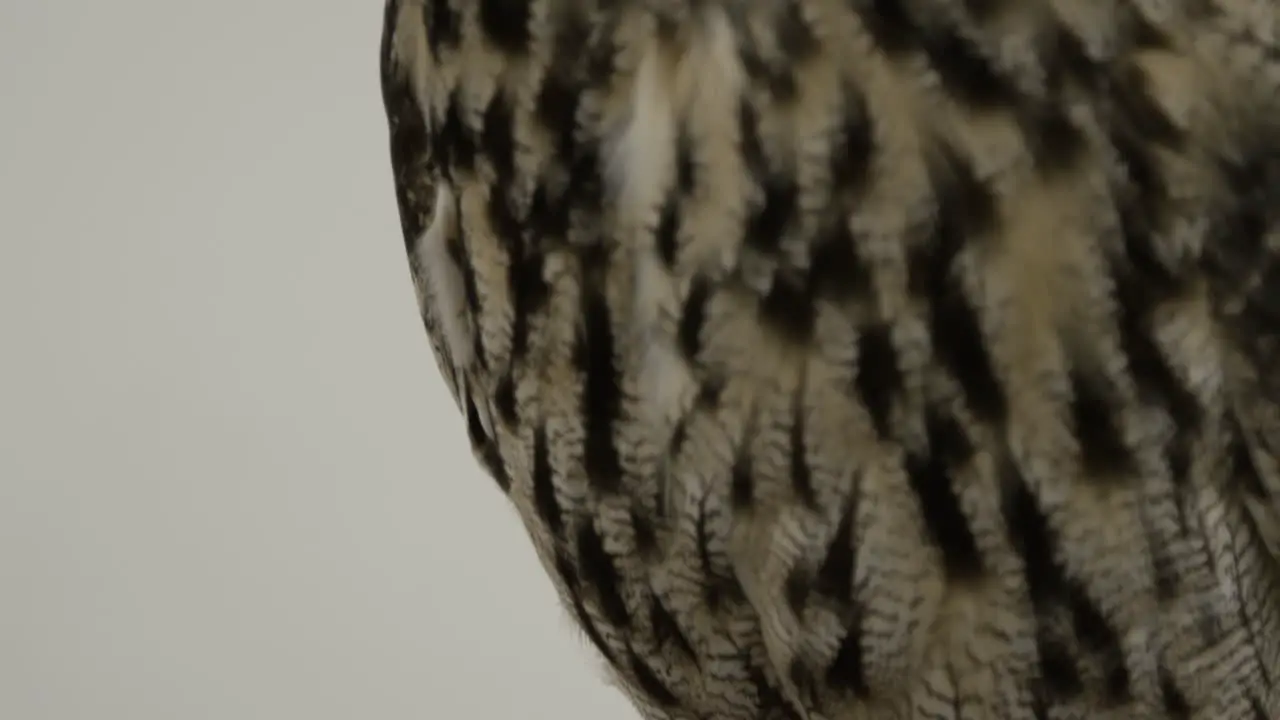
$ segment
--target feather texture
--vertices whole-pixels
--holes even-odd
[[[1262,0],[388,0],[380,61],[398,206],[426,328],[479,460],[514,505],[563,601],[645,719],[1138,718],[1260,720],[1280,717],[1280,8]]]

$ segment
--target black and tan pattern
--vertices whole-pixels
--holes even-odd
[[[428,332],[480,460],[517,508],[560,595],[645,718],[675,720],[820,718],[1194,718],[1268,720],[1280,717],[1280,50],[1280,5],[1261,0],[389,0],[380,62],[404,237]]]

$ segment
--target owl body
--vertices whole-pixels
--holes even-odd
[[[428,334],[479,461],[516,508],[563,603],[642,716],[652,720],[1171,718],[1262,720],[1280,716],[1280,126],[1280,9],[1262,0],[617,0],[389,0],[381,61],[397,193],[409,262]]]

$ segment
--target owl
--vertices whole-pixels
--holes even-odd
[[[381,42],[381,82],[403,240],[427,335],[478,462],[516,510],[548,578],[612,680],[645,720],[1136,719],[1275,720],[1280,714],[1280,5],[1271,0],[387,0]]]

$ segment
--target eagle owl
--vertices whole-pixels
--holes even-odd
[[[649,720],[1138,719],[1276,720],[1280,713],[1280,6],[1274,0],[388,0],[381,39],[381,78],[402,234],[426,330],[479,462],[514,506],[562,602],[641,715]]]

